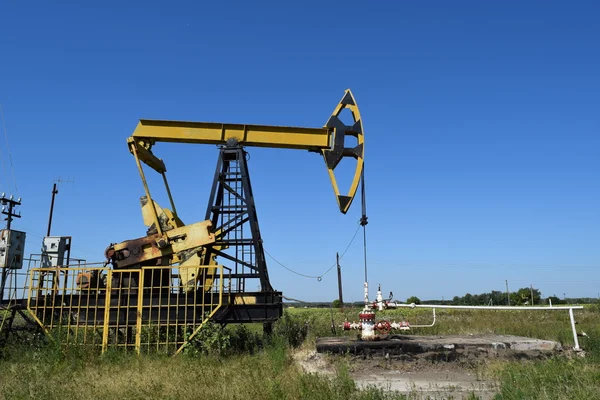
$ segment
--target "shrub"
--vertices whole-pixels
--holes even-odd
[[[263,347],[263,343],[261,335],[256,332],[251,332],[244,324],[239,324],[232,329],[230,333],[230,343],[231,351],[238,353],[248,353],[253,354],[258,350]]]
[[[231,347],[231,340],[228,329],[227,331],[226,329],[209,319],[199,331],[197,335],[192,338],[184,349],[184,353],[190,355],[214,355],[219,356],[224,355],[227,350]]]
[[[284,340],[289,345],[292,347],[297,347],[301,345],[307,337],[308,329],[308,324],[302,321],[301,319],[292,317],[286,310],[282,317],[274,324],[274,334]]]

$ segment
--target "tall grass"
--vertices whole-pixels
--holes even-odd
[[[582,342],[585,352],[569,356],[557,355],[546,361],[523,361],[519,363],[500,363],[492,367],[490,372],[500,381],[500,391],[497,400],[535,399],[545,400],[556,399],[560,400],[575,399],[600,399],[600,328],[598,324],[588,332],[589,338],[582,338]]]
[[[101,356],[74,347],[66,349],[49,343],[34,349],[15,346],[0,361],[0,398],[5,399],[154,399],[311,399],[401,399],[406,397],[374,388],[359,390],[350,376],[346,365],[341,360],[333,377],[326,377],[314,374],[305,374],[294,362],[286,342],[281,338],[274,338],[253,354],[246,352],[235,355],[222,356],[214,354],[186,355],[173,358],[164,356],[137,356],[119,351],[109,351]]]
[[[113,350],[101,355],[79,347],[62,347],[51,342],[33,344],[13,343],[0,354],[0,399],[27,399],[32,398],[59,399],[189,399],[208,398],[225,399],[402,399],[407,397],[397,393],[388,393],[376,388],[358,389],[351,377],[347,358],[341,358],[336,365],[335,375],[327,377],[303,372],[293,359],[293,348],[302,345],[310,347],[318,336],[332,336],[332,314],[335,334],[355,336],[358,331],[344,332],[339,327],[345,319],[354,320],[358,309],[338,310],[289,309],[274,328],[274,335],[269,338],[262,337],[258,326],[231,326],[224,330],[210,324],[180,356],[174,358],[156,355],[137,355]],[[581,345],[586,351],[586,357],[558,355],[547,361],[496,362],[488,370],[490,377],[500,382],[498,399],[600,399],[600,313],[596,307],[576,312],[578,331],[584,330],[591,338],[581,338]],[[573,341],[567,312],[548,312],[464,311],[440,310],[434,328],[416,329],[408,333],[425,335],[490,333],[522,335],[561,341],[567,348]],[[404,318],[415,324],[431,323],[431,311],[421,309],[384,311],[377,317],[398,321]]]
[[[579,399],[583,400],[600,399],[600,367],[598,363],[583,359],[575,359],[569,360],[557,357],[543,362],[526,362],[506,364],[495,373],[500,381],[500,392],[496,399],[538,399],[551,400],[558,399],[572,400]]]

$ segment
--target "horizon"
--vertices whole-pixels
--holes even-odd
[[[365,164],[368,280],[372,299],[378,284],[401,298],[415,296],[424,299],[485,292],[486,288],[533,287],[561,298],[600,297],[600,184],[600,95],[600,53],[598,45],[600,3],[580,2],[482,4],[478,2],[415,4],[349,2],[342,7],[318,3],[254,5],[139,2],[107,2],[95,8],[74,1],[55,6],[36,1],[26,4],[12,2],[1,5],[0,91],[3,131],[0,140],[0,190],[23,199],[13,228],[27,232],[26,254],[38,253],[47,226],[52,186],[57,177],[65,177],[55,201],[51,235],[73,236],[73,257],[102,262],[106,246],[145,235],[139,204],[143,191],[136,165],[125,144],[140,119],[154,119],[322,127],[347,88],[352,90],[361,112],[365,134]],[[271,284],[289,297],[329,302],[337,298],[335,254],[345,252],[341,260],[344,300],[362,301],[364,275],[362,231],[355,235],[361,214],[360,193],[345,216],[339,212],[322,158],[304,151],[247,147],[254,196],[265,249]],[[186,224],[204,219],[218,154],[216,147],[160,143],[154,148],[169,168],[167,174],[179,215]],[[156,176],[148,179],[159,204],[167,205]],[[343,165],[341,179],[349,176]]]

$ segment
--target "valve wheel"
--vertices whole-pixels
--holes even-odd
[[[382,333],[387,334],[391,331],[392,327],[389,321],[385,320],[383,321],[379,321],[374,328]]]

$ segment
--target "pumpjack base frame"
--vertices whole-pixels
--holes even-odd
[[[223,305],[211,319],[213,322],[223,325],[235,323],[273,323],[281,317],[283,313],[282,292],[274,291],[269,292],[262,291],[256,292],[231,293],[223,296]],[[50,304],[62,304],[58,307],[53,307],[57,311],[67,313],[92,307],[96,312],[78,316],[78,323],[84,325],[100,324],[104,322],[106,307],[106,294],[101,294],[96,298],[65,296],[55,296],[47,301],[43,298],[30,300],[31,308],[46,309],[52,308]],[[142,320],[151,320],[155,322],[165,324],[174,315],[195,315],[191,311],[196,305],[188,301],[195,294],[179,294],[143,296],[142,301],[143,306]],[[111,299],[108,320],[111,324],[115,323],[131,325],[135,323],[138,317],[138,294],[133,290],[131,293]],[[200,315],[194,320],[190,318],[178,318],[177,322],[183,324],[201,322],[202,316]],[[18,305],[24,309],[27,305],[27,299],[22,299]]]
[[[19,338],[20,334],[25,332],[32,333],[37,333],[41,332],[41,327],[31,318],[27,308],[27,300],[23,299],[18,299],[16,300],[11,300],[10,303],[0,303],[0,348],[3,344],[7,343],[11,335]],[[16,319],[20,322],[15,323]]]

